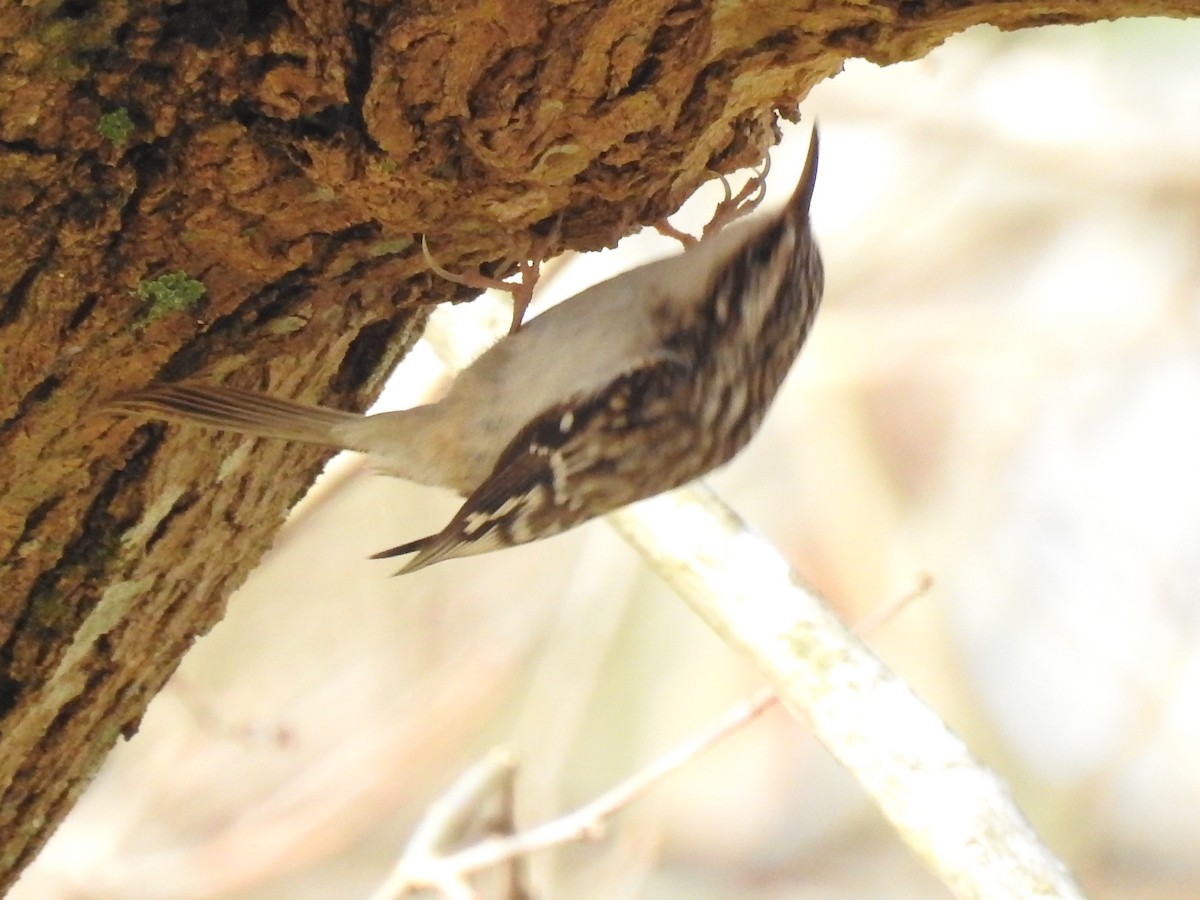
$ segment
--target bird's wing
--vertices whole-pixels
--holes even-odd
[[[413,552],[417,554],[398,574],[414,571],[442,560],[489,551],[552,535],[671,486],[639,478],[638,467],[657,464],[662,454],[685,451],[695,438],[674,398],[685,387],[691,370],[677,356],[667,356],[630,370],[593,395],[555,406],[534,418],[506,447],[488,478],[470,494],[449,524],[440,532],[376,554],[371,558],[388,558]]]

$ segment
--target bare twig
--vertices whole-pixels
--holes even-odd
[[[596,840],[603,836],[606,821],[642,796],[666,778],[762,713],[774,703],[776,697],[770,689],[765,688],[728,709],[701,732],[667,751],[648,766],[571,813],[510,836],[488,838],[469,848],[444,856],[412,854],[415,841],[411,842],[398,866],[380,889],[369,900],[390,900],[416,888],[433,887],[444,891],[444,885],[463,882],[469,875],[540,850],[581,840]],[[478,799],[478,793],[453,789],[436,805]],[[421,850],[436,850],[435,846],[427,843]],[[453,792],[455,801],[447,801]]]
[[[497,749],[466,771],[433,806],[414,834],[396,868],[369,900],[390,900],[416,888],[435,887],[449,897],[464,886],[470,874],[556,845],[601,837],[607,820],[646,794],[658,784],[758,717],[779,700],[772,688],[764,687],[726,710],[695,735],[676,745],[653,763],[575,811],[518,834],[508,819],[509,837],[488,839],[476,846],[454,854],[440,855],[462,832],[462,827],[487,794],[497,791],[511,792],[516,761],[506,749]],[[875,630],[930,588],[931,578],[923,573],[914,588],[873,614],[855,629],[860,635]]]
[[[398,863],[379,887],[370,896],[369,900],[390,900],[418,887],[433,887],[455,900],[475,897],[465,880],[468,872],[441,864],[445,850],[463,836],[484,799],[489,795],[498,792],[506,793],[515,778],[516,759],[506,748],[496,748],[462,773],[446,792],[433,802],[411,837]]]
[[[296,740],[292,730],[281,724],[271,726],[260,723],[238,723],[230,720],[186,678],[177,672],[168,683],[167,688],[172,691],[202,730],[219,739],[235,741],[247,747],[260,746],[282,749],[289,747]]]
[[[917,582],[907,593],[899,596],[889,603],[873,611],[868,615],[854,624],[853,632],[860,637],[865,637],[873,633],[885,624],[891,621],[914,601],[927,593],[932,586],[933,582],[932,576],[927,572],[923,572],[918,575]]]

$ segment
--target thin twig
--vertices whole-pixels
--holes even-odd
[[[435,887],[449,897],[472,897],[473,893],[459,893],[463,889],[471,891],[465,880],[466,872],[456,871],[451,867],[438,866],[432,880],[414,877],[414,872],[429,872],[431,861],[443,859],[442,854],[448,846],[461,839],[484,799],[489,795],[504,791],[512,784],[516,769],[515,756],[505,748],[496,748],[463,772],[448,789],[432,803],[407,844],[399,861],[383,882],[370,896],[369,900],[392,900],[416,886]]]
[[[765,688],[730,708],[701,732],[672,748],[647,766],[575,811],[511,836],[486,838],[474,846],[443,856],[409,857],[409,852],[381,887],[369,900],[391,900],[414,888],[433,887],[443,891],[446,884],[462,881],[472,874],[537,851],[580,840],[594,840],[603,836],[606,820],[644,795],[659,783],[770,707],[775,699],[773,692]]]
[[[923,572],[918,575],[917,583],[906,593],[896,598],[892,602],[872,611],[865,617],[856,622],[853,627],[853,632],[860,637],[865,637],[873,633],[885,624],[891,621],[896,617],[915,600],[923,596],[931,589],[933,582],[932,576],[928,572]]]
[[[461,833],[461,827],[484,797],[496,790],[506,792],[510,811],[515,760],[507,750],[497,748],[465,772],[431,808],[406,847],[400,862],[370,900],[392,900],[407,891],[423,887],[434,887],[450,898],[470,874],[510,860],[517,860],[534,851],[579,840],[601,837],[606,821],[650,791],[658,784],[748,724],[779,700],[773,690],[766,686],[728,708],[696,734],[679,743],[649,765],[579,809],[534,828],[502,838],[492,838],[466,850],[442,856],[438,853]],[[914,588],[860,622],[854,630],[861,635],[871,633],[928,590],[933,579],[923,572]]]

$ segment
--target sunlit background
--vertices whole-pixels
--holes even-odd
[[[853,623],[907,594],[928,573],[934,586],[870,637],[870,643],[1009,783],[1037,829],[1096,899],[1200,897],[1200,55],[1200,22],[1130,21],[1006,34],[980,28],[953,39],[922,61],[883,69],[859,61],[813,91],[801,110],[822,124],[822,160],[813,214],[828,269],[827,301],[809,345],[757,441],[712,482]],[[228,618],[196,646],[131,741],[119,748],[11,898],[301,898],[365,898],[383,879],[427,805],[488,748],[504,743],[519,754],[518,823],[529,826],[580,804],[687,736],[759,682],[601,521],[547,542],[390,579],[396,562],[367,562],[367,554],[441,528],[456,507],[455,498],[376,476],[343,457],[293,515],[261,568],[230,602]],[[619,816],[602,842],[536,856],[530,876],[536,897],[593,899],[937,898],[946,896],[800,723],[776,709]],[[548,279],[546,298],[564,295],[675,246],[659,236],[637,236],[607,255],[567,260]],[[404,364],[388,403],[419,403],[445,378],[426,349]],[[780,200],[796,182],[807,139],[807,122],[772,152],[771,195]],[[681,221],[697,231],[716,193]]]

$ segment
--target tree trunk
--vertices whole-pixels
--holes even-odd
[[[309,2],[127,4],[118,0],[67,0],[0,8],[0,449],[0,891],[37,851],[119,735],[128,735],[194,638],[208,630],[324,459],[313,449],[122,421],[102,414],[104,401],[153,381],[196,377],[349,408],[363,408],[417,337],[430,305],[466,292],[429,274],[419,249],[424,234],[448,269],[503,272],[558,221],[558,248],[596,249],[673,210],[708,174],[757,162],[775,138],[775,116],[792,117],[809,88],[854,55],[885,62],[918,57],[953,33],[983,21],[1009,28],[1131,15],[1196,15],[1200,2],[821,2],[816,4],[506,0],[438,4]]]

